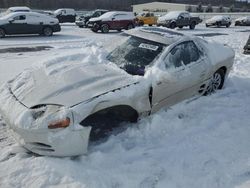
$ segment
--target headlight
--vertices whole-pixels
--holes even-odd
[[[73,114],[71,110],[63,106],[53,105],[40,105],[32,109],[32,115],[35,121],[34,122],[37,126],[50,129],[64,128],[69,127],[72,123],[73,125]]]

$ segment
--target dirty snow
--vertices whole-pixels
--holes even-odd
[[[179,31],[187,34],[218,33],[229,34],[205,38],[214,41],[225,43],[234,49],[236,53],[235,62],[224,89],[210,96],[186,101],[167,109],[163,109],[154,115],[142,119],[136,124],[131,125],[127,130],[111,137],[103,143],[91,146],[87,155],[71,158],[60,158],[36,156],[27,152],[12,141],[5,141],[9,136],[1,119],[0,124],[0,187],[78,187],[101,188],[137,187],[146,188],[212,188],[245,188],[250,187],[250,123],[249,119],[250,109],[250,56],[243,55],[242,51],[250,32],[240,32],[248,29],[247,27],[215,28],[206,28],[202,25],[193,30],[185,29]],[[50,59],[57,59],[63,61],[67,58],[72,58],[77,61],[77,56],[73,56],[86,45],[86,41],[94,41],[99,42],[109,41],[113,42],[118,32],[113,32],[109,34],[97,34],[85,29],[80,29],[71,25],[62,27],[63,31],[48,39],[36,36],[28,37],[12,37],[1,39],[0,48],[4,48],[12,46],[27,46],[48,44],[55,47],[49,51],[31,52],[16,54],[8,53],[0,54],[0,84],[2,84],[27,68],[34,66]],[[69,53],[73,53],[67,57],[60,59]]]

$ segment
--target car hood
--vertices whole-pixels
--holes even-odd
[[[120,69],[114,65],[106,64],[88,64],[84,65],[80,65],[73,68],[69,68],[66,70],[55,70],[48,72],[45,68],[41,68],[20,74],[12,83],[11,89],[16,98],[23,104],[29,108],[42,104],[52,104],[63,105],[68,107],[73,106],[82,102],[86,101],[91,98],[99,96],[108,92],[113,91],[137,82],[135,78],[124,71]]]
[[[94,18],[90,18],[89,21],[92,22],[100,21],[102,20],[98,17]]]

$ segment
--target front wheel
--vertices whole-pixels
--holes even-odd
[[[127,29],[128,30],[133,29],[134,28],[133,24],[128,24]]]
[[[170,28],[173,29],[176,27],[176,22],[175,24],[174,22],[170,24]]]
[[[46,36],[52,36],[53,34],[53,30],[49,27],[45,27],[43,30],[43,35]]]
[[[4,30],[0,28],[0,38],[4,38],[5,36],[5,31]]]
[[[222,89],[222,88],[224,84],[225,74],[224,70],[220,69],[218,70],[214,73],[212,77],[205,93],[205,95],[211,94],[212,93],[218,90]]]
[[[109,25],[105,24],[103,24],[102,26],[101,24],[101,29],[102,33],[108,33],[109,31]]]
[[[190,27],[191,30],[195,29],[196,23],[194,22],[192,22],[189,27]]]

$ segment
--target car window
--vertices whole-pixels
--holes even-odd
[[[26,16],[24,15],[19,15],[21,16],[17,16],[12,19],[16,20],[25,20],[26,18]]]
[[[124,43],[113,50],[107,57],[108,60],[114,63],[124,70],[130,74],[135,75],[143,75],[146,67],[152,63],[162,52],[166,46],[166,45],[152,41],[135,37],[129,37]]]
[[[198,61],[200,58],[200,54],[199,50],[193,41],[187,41],[182,43],[181,43],[176,46],[173,48],[172,48],[170,52],[165,59],[165,64],[166,68],[176,68],[181,67],[181,66],[190,64],[190,63]]]

